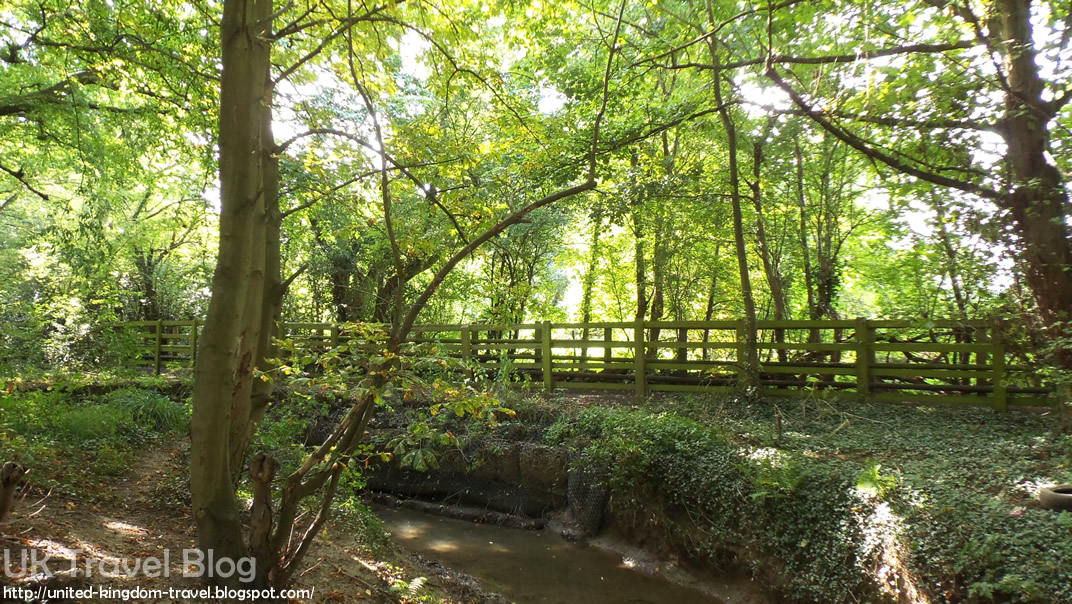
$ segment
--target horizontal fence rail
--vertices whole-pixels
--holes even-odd
[[[848,397],[891,402],[951,403],[990,406],[1004,411],[1010,406],[1054,406],[1053,387],[1042,383],[1036,372],[1009,364],[1000,321],[926,321],[857,319],[820,321],[796,320],[758,322],[761,394],[790,397],[822,390],[822,397]],[[734,392],[747,358],[744,321],[645,321],[621,322],[435,325],[415,325],[408,342],[434,342],[451,356],[465,360],[470,372],[481,371],[511,383],[540,385],[547,390],[558,388],[632,391],[641,396],[657,391]],[[128,363],[159,373],[169,367],[194,365],[202,321],[130,321],[112,327],[133,337],[135,354]],[[326,350],[349,340],[344,324],[283,322],[280,335],[310,350]]]

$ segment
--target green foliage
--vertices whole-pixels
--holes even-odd
[[[851,487],[846,464],[811,465],[787,452],[764,447],[740,447],[722,428],[703,425],[675,414],[588,407],[570,419],[559,422],[550,430],[549,439],[571,442],[583,448],[585,463],[601,464],[611,469],[610,483],[624,510],[634,506],[656,516],[674,539],[694,556],[718,565],[732,548],[740,547],[757,550],[760,557],[774,557],[785,564],[785,592],[800,600],[830,600],[833,594],[859,593],[870,578],[866,570],[876,554],[865,544],[864,527],[852,510],[869,507]]]
[[[888,492],[897,487],[898,483],[898,478],[894,475],[884,475],[881,473],[882,465],[878,463],[869,460],[865,463],[865,467],[861,472],[857,480],[857,488],[874,495],[881,499],[885,497]]]
[[[806,477],[800,466],[792,460],[787,461],[768,457],[763,457],[750,464],[739,464],[739,468],[753,480],[754,489],[750,496],[762,505],[767,499],[778,499],[785,498],[793,493]]]
[[[304,443],[305,437],[314,426],[329,419],[328,405],[311,396],[295,392],[286,395],[279,401],[270,405],[265,417],[254,436],[252,450],[264,452],[281,462],[281,471],[284,475],[298,466],[308,450]]]
[[[426,422],[415,422],[408,425],[403,433],[392,440],[387,444],[387,449],[393,455],[398,456],[402,467],[410,467],[420,472],[439,468],[438,450],[443,447],[452,446],[457,446],[458,440],[452,433],[439,431]]]
[[[50,411],[50,415],[55,414],[54,418],[50,423],[50,427],[58,439],[73,443],[100,441],[106,442],[113,441],[120,432],[121,426],[132,419],[127,411],[118,407],[109,405],[91,406],[80,406],[64,408],[58,405]]]
[[[717,564],[743,548],[767,570],[775,559],[786,568],[780,579],[770,579],[789,599],[799,601],[841,601],[879,592],[883,584],[874,571],[894,558],[901,561],[887,572],[916,578],[916,586],[937,601],[985,600],[1062,601],[1069,598],[1072,546],[1062,537],[1071,522],[1067,515],[1037,509],[1033,491],[1040,484],[1065,481],[1072,466],[1072,437],[1052,432],[1053,418],[986,410],[832,404],[814,400],[793,406],[696,396],[655,400],[642,411],[588,407],[573,416],[560,417],[547,432],[548,441],[569,443],[581,453],[578,463],[598,463],[611,470],[612,504],[626,518],[648,515],[658,519],[674,541],[693,555]],[[776,415],[782,416],[784,435],[777,446],[771,446],[770,429]]]
[[[99,397],[73,397],[64,391],[29,391],[0,395],[0,460],[18,459],[33,469],[32,482],[39,486],[58,489],[62,492],[78,492],[91,497],[103,496],[107,491],[100,488],[114,477],[126,473],[135,457],[157,437],[186,426],[187,410],[157,392],[127,387]]]
[[[165,432],[184,433],[188,428],[190,417],[190,409],[186,406],[177,404],[169,398],[161,393],[142,389],[127,388],[110,392],[105,398],[108,404],[129,414],[134,421],[157,432]]]

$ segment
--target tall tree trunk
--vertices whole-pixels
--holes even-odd
[[[222,67],[219,133],[220,161],[220,239],[210,301],[195,374],[191,436],[191,490],[199,547],[217,558],[237,558],[246,554],[232,481],[230,438],[248,420],[253,370],[257,352],[263,295],[265,240],[264,163],[270,149],[263,144],[264,125],[262,113],[270,106],[268,73],[270,68],[271,0],[225,0],[221,28]]]
[[[351,297],[350,284],[354,280],[352,263],[339,254],[331,258],[331,268],[330,277],[332,286],[331,291],[332,304],[335,311],[335,322],[340,323],[346,323],[351,319],[349,303]]]
[[[744,236],[743,217],[740,189],[739,167],[737,159],[737,139],[735,125],[722,95],[721,61],[715,37],[708,37],[707,44],[714,65],[712,85],[716,106],[727,137],[727,150],[729,166],[730,192],[733,214],[735,247],[739,270],[744,308],[745,365],[742,369],[742,385],[746,390],[759,386],[758,366],[759,368],[756,310],[748,266],[747,247]],[[706,0],[706,8],[711,27],[717,27],[711,0]]]
[[[643,199],[636,186],[633,186],[635,198],[632,202],[632,216],[634,237],[635,241],[634,248],[634,253],[636,284],[636,297],[635,322],[643,321],[647,312],[647,269],[645,259],[645,232],[642,213],[643,205]],[[635,175],[639,165],[637,153],[633,151],[630,157],[632,171]]]
[[[586,324],[590,322],[592,317],[592,301],[596,275],[601,251],[600,246],[603,222],[603,205],[596,205],[592,215],[592,231],[589,244],[588,257],[585,268],[581,308],[581,321]],[[589,341],[589,329],[585,327],[582,334],[582,341]]]
[[[713,264],[704,317],[704,322],[710,322],[713,317],[718,280],[718,265],[720,254],[721,242],[717,242],[715,248],[715,255]],[[702,339],[705,344],[710,341],[710,329],[704,329]],[[702,360],[705,361],[709,360],[709,349],[703,347]]]
[[[665,217],[661,210],[657,210],[656,222],[652,231],[654,240],[652,258],[652,293],[649,318],[650,322],[657,322],[663,320],[665,312],[666,266],[668,260],[668,255],[665,228]],[[658,342],[661,334],[661,329],[657,327],[649,328],[648,342]],[[656,358],[658,350],[657,345],[647,348],[646,355],[651,358]]]
[[[263,292],[259,319],[260,323],[255,368],[264,371],[269,369],[269,360],[277,357],[278,349],[274,341],[279,335],[279,324],[281,320],[283,300],[288,284],[283,282],[281,271],[281,228],[282,216],[279,197],[279,177],[278,154],[275,150],[270,107],[262,112],[262,143],[266,150],[263,166],[263,195],[265,207],[265,219],[264,240],[265,250]],[[243,426],[236,426],[231,452],[231,465],[233,477],[237,478],[239,472],[245,468],[245,461],[252,438],[267,409],[274,384],[270,381],[255,379],[253,384],[249,410]]]
[[[765,219],[763,211],[761,179],[764,156],[763,142],[761,138],[753,141],[753,179],[751,183],[753,205],[756,213],[756,229],[757,243],[769,288],[776,321],[783,321],[788,318],[786,298],[783,285],[783,277],[775,261],[774,254],[769,245],[766,234]],[[775,343],[785,343],[785,329],[780,327],[774,329]],[[787,362],[787,350],[780,348],[777,352],[778,360],[783,363]]]
[[[657,207],[653,232],[654,240],[653,244],[652,265],[653,288],[650,312],[650,320],[654,322],[661,321],[665,313],[667,266],[670,260],[670,254],[668,248],[668,222],[666,213],[662,207]],[[679,141],[675,138],[672,148],[667,134],[664,130],[661,136],[661,148],[663,156],[664,173],[668,180],[674,175],[675,163]],[[658,342],[662,331],[654,327],[649,330],[648,342]],[[658,350],[657,346],[647,348],[647,356],[653,358],[657,356]]]
[[[1005,200],[1021,240],[1026,266],[1025,277],[1033,292],[1043,322],[1050,330],[1050,341],[1055,343],[1053,361],[1066,372],[1072,372],[1072,346],[1066,344],[1072,336],[1072,237],[1068,222],[1069,199],[1062,174],[1048,159],[1049,143],[1048,123],[1056,117],[1059,105],[1043,98],[1044,86],[1036,60],[1031,19],[1031,3],[1027,0],[998,0],[996,6],[1001,24],[1001,40],[1005,55],[1008,88],[1005,97],[1005,116],[998,129],[1007,145],[1006,157],[1013,177],[1012,191]],[[1062,426],[1072,431],[1072,400],[1061,400]]]
[[[807,226],[806,199],[804,188],[805,183],[803,161],[799,140],[794,140],[794,150],[796,169],[796,187],[799,206],[799,231],[803,262],[806,289],[807,293],[808,318],[812,320],[819,320],[815,298],[815,289],[810,247],[808,243],[808,230]],[[821,341],[820,331],[814,328],[809,330],[809,343],[817,343]]]

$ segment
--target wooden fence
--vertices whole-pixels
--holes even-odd
[[[1043,383],[1035,370],[1010,364],[1000,321],[855,320],[759,321],[760,381],[762,394],[769,396],[795,396],[821,390],[821,397],[849,397],[883,401],[987,405],[1003,411],[1010,406],[1053,406],[1053,389]],[[415,326],[410,342],[435,342],[453,356],[466,360],[471,371],[480,371],[513,383],[538,385],[547,390],[562,388],[632,391],[641,396],[654,391],[733,392],[746,360],[743,321],[671,321],[663,322],[622,322],[438,325]],[[194,364],[201,321],[124,322],[120,328],[134,335],[138,353],[132,364],[153,369],[157,373],[170,366]],[[348,341],[347,327],[325,323],[284,323],[281,334],[311,349],[324,349]]]

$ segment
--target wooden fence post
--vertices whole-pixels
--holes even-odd
[[[866,399],[871,396],[871,371],[874,337],[874,331],[866,318],[856,318],[856,361],[857,379],[856,390],[858,395]]]
[[[461,346],[461,354],[465,369],[466,376],[471,379],[473,376],[473,371],[471,365],[472,351],[471,332],[469,323],[461,326],[460,332]]]
[[[578,366],[580,371],[587,371],[588,353],[588,349],[587,345],[589,336],[588,332],[587,323],[584,323],[585,327],[582,330],[581,348],[579,349],[580,355]]]
[[[644,324],[643,320],[639,320],[634,323],[634,358],[635,388],[636,394],[638,399],[643,399],[646,395],[647,386],[646,379],[646,353]]]
[[[603,371],[607,372],[609,368],[608,365],[612,362],[613,354],[613,350],[610,345],[613,340],[613,328],[609,327],[604,327],[604,342],[607,346],[604,347],[603,359],[605,365]]]
[[[554,387],[552,349],[552,331],[550,321],[545,321],[541,327],[541,353],[542,373],[545,391],[549,393],[553,391]]]
[[[190,352],[191,366],[192,368],[196,366],[197,351],[198,343],[198,329],[199,321],[195,318],[192,322],[192,328],[190,340]]]
[[[1002,323],[999,319],[994,321],[991,332],[992,349],[993,395],[993,405],[996,410],[1003,412],[1008,410],[1008,400],[1006,380],[1006,366],[1005,343]]]
[[[156,376],[161,373],[162,350],[161,352],[163,325],[163,319],[159,319],[156,323],[154,357],[154,369]]]
[[[747,363],[747,341],[745,319],[739,319],[735,330],[736,350],[736,363],[738,367],[738,371],[745,371]]]
[[[333,349],[338,347],[339,343],[339,334],[340,332],[338,324],[332,324],[330,331],[330,345]]]

